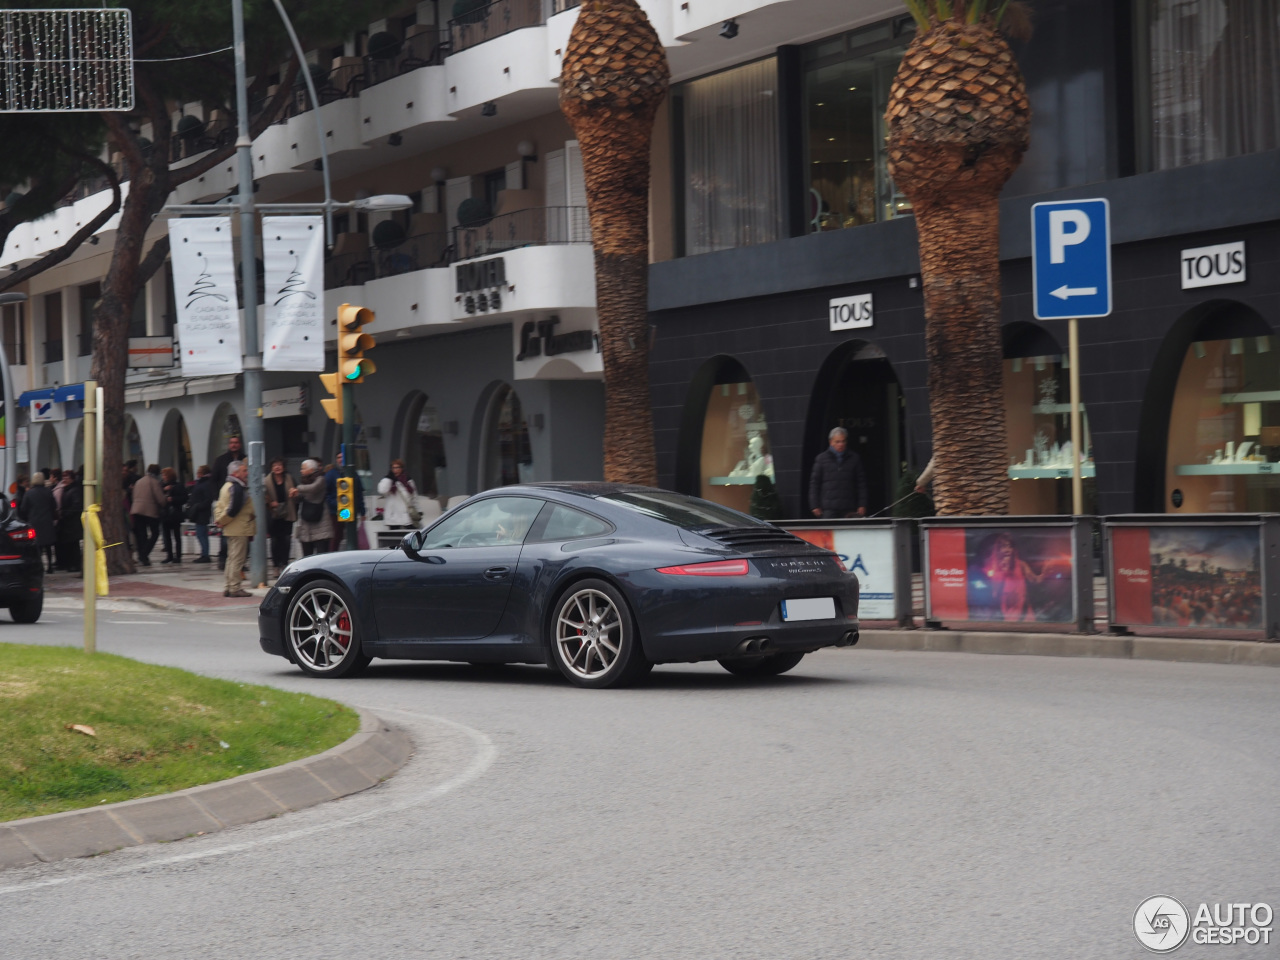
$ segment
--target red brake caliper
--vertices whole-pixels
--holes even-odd
[[[351,628],[351,621],[348,613],[344,610],[339,616],[337,620],[337,626],[339,630],[346,634],[346,636],[339,636],[335,638],[340,645],[344,647],[348,645]]]

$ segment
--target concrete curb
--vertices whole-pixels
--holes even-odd
[[[172,793],[0,824],[0,869],[96,855],[135,845],[177,840],[269,818],[365,790],[395,773],[414,752],[409,735],[362,710],[360,731],[345,742],[318,755],[226,780]]]
[[[1046,633],[978,632],[943,630],[863,630],[857,649],[1071,657],[1083,657],[1270,666],[1280,667],[1280,644],[1254,641]]]

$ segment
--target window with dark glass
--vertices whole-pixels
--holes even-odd
[[[805,163],[808,191],[806,218],[808,232],[828,231],[880,221],[911,212],[907,200],[895,190],[888,172],[883,118],[887,105],[889,88],[911,35],[911,18],[883,23],[809,44],[803,50],[804,77]]]
[[[691,255],[774,241],[781,237],[781,218],[778,145],[777,58],[770,57],[683,84],[677,89],[682,138],[684,253]]]
[[[62,325],[63,317],[61,292],[46,295],[44,299],[45,311],[45,363],[61,362],[63,358],[63,332]]]
[[[1135,0],[1137,18],[1140,143],[1147,152],[1144,169],[1162,169],[1280,148],[1280,4],[1273,0]]]
[[[25,353],[24,318],[21,304],[6,305],[1,308],[3,320],[3,340],[5,353],[9,362],[14,365],[24,365],[27,361]]]
[[[93,327],[95,312],[102,295],[100,282],[79,286],[80,313],[78,355],[83,357],[92,355],[93,347]]]

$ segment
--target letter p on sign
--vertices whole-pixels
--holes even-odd
[[[1050,263],[1061,264],[1065,262],[1065,248],[1083,243],[1091,234],[1091,223],[1087,214],[1080,209],[1067,209],[1049,210],[1049,229]],[[1066,230],[1068,226],[1072,227],[1071,231]]]

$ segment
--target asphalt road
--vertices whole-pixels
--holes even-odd
[[[1187,904],[1267,901],[1280,913],[1280,669],[1149,662],[851,651],[812,654],[793,674],[765,683],[741,681],[712,665],[661,667],[641,689],[580,692],[543,668],[375,662],[363,678],[315,681],[259,651],[250,618],[242,614],[178,615],[122,605],[101,615],[100,649],[215,675],[325,694],[372,710],[412,732],[420,751],[397,776],[374,790],[298,813],[201,838],[0,873],[0,954],[9,960],[69,958],[665,958],[1117,958],[1149,956],[1132,934],[1133,912],[1146,897],[1166,893]],[[0,641],[78,644],[79,613],[57,608],[34,627],[0,622]],[[1176,957],[1252,958],[1280,956],[1275,937],[1269,947],[1184,945]]]

